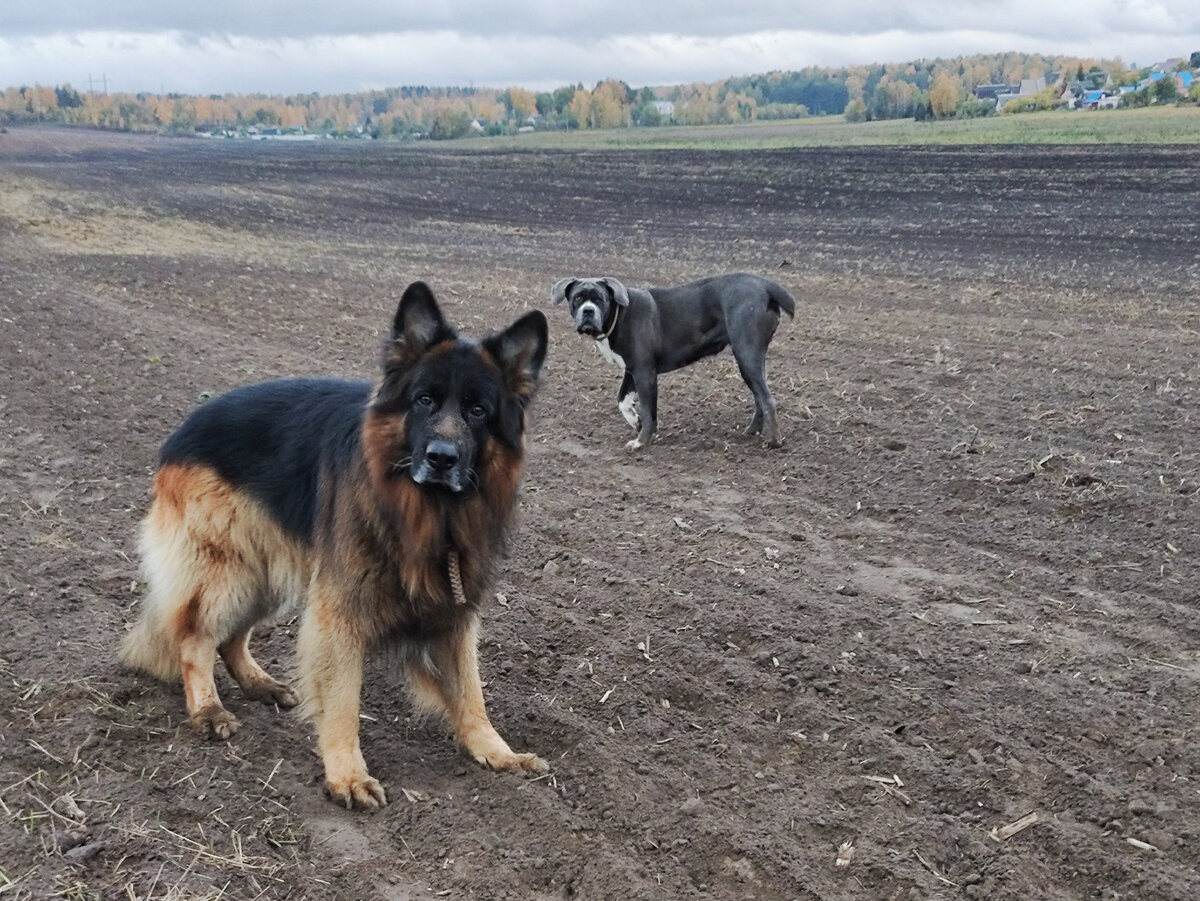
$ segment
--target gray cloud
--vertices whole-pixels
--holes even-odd
[[[624,35],[672,34],[711,37],[788,30],[844,35],[959,30],[1000,31],[1017,29],[1033,37],[1065,40],[1074,35],[1110,28],[1118,32],[1156,31],[1194,34],[1200,27],[1200,14],[1193,0],[1066,0],[1052,4],[1037,0],[963,1],[950,4],[928,0],[889,3],[872,0],[797,3],[786,0],[747,0],[735,3],[706,0],[643,0],[635,9],[597,0],[534,0],[519,4],[494,0],[397,0],[348,0],[336,3],[256,2],[217,0],[201,3],[165,3],[160,0],[111,0],[101,3],[80,3],[76,0],[5,0],[0,16],[0,36],[8,38],[43,36],[64,32],[111,31],[146,33],[172,31],[205,36],[228,35],[263,39],[360,35],[420,31],[450,31],[483,37],[540,35],[588,40]]]
[[[316,4],[217,0],[199,5],[128,0],[81,4],[74,0],[0,0],[0,86],[34,83],[82,85],[103,75],[112,91],[331,93],[403,84],[550,87],[617,77],[635,86],[700,81],[811,65],[838,66],[1012,50],[1081,57],[1121,57],[1127,62],[1148,63],[1200,49],[1200,15],[1193,0],[1024,0],[880,3],[855,0],[803,4],[778,0],[686,0],[679,2],[644,1],[634,13],[610,2],[541,0],[515,5],[488,0],[429,2],[362,0]]]

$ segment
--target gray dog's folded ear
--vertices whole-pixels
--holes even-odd
[[[630,300],[626,289],[622,282],[614,278],[609,277],[605,277],[597,280],[608,288],[615,302],[622,307],[628,307]]]
[[[568,291],[579,279],[572,277],[568,277],[560,280],[555,284],[550,295],[553,303],[561,303],[566,299]]]

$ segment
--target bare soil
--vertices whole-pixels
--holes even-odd
[[[11,898],[655,899],[1200,898],[1200,580],[1200,233],[1200,149],[1120,146],[815,150],[767,152],[458,152],[343,143],[291,146],[14,129],[0,136],[0,887]],[[635,455],[615,405],[618,376],[553,308],[549,369],[532,418],[519,533],[486,619],[481,659],[493,721],[513,744],[553,762],[545,779],[493,774],[470,763],[439,724],[416,720],[386,659],[370,664],[364,702],[363,751],[393,802],[376,815],[346,812],[323,800],[311,729],[292,715],[245,701],[222,672],[219,687],[244,728],[230,743],[202,743],[187,732],[180,689],[119,670],[113,652],[141,594],[134,541],[159,443],[203,398],[251,380],[308,373],[368,377],[400,291],[412,278],[428,279],[462,328],[480,334],[547,302],[553,281],[566,274],[610,274],[646,286],[737,269],[775,276],[799,298],[798,316],[779,330],[768,362],[787,445],[775,452],[742,435],[752,404],[729,356],[706,361],[662,380],[660,441]],[[258,657],[279,674],[291,668],[295,620],[260,635]],[[1009,837],[1003,827],[1032,812],[1037,822]]]

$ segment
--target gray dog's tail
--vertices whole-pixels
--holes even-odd
[[[769,309],[774,308],[777,312],[781,311],[786,313],[790,318],[794,318],[795,312],[795,303],[794,299],[788,291],[781,286],[773,282],[768,282],[768,295],[769,301],[768,305]]]

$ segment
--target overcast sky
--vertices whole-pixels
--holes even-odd
[[[1195,0],[901,0],[889,3],[860,0],[644,0],[627,4],[612,0],[528,0],[519,4],[485,0],[349,0],[315,3],[302,0],[0,0],[0,87],[37,83],[123,91],[195,93],[333,93],[401,85],[523,87],[540,90],[616,77],[636,87],[699,81],[812,65],[833,66],[1014,50],[1055,56],[1116,57],[1141,66],[1200,50],[1200,4]]]

